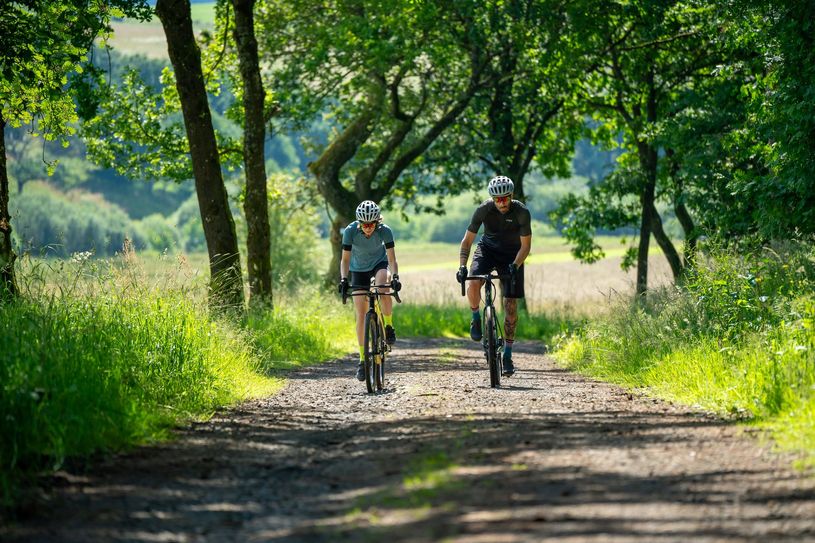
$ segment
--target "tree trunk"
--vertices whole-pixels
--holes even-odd
[[[680,201],[675,202],[675,213],[683,229],[685,236],[684,268],[690,268],[694,266],[695,256],[698,238],[694,222],[686,206]]]
[[[651,231],[654,221],[653,215],[655,210],[654,204],[658,156],[655,148],[647,143],[639,142],[637,146],[641,169],[644,175],[645,181],[640,197],[642,214],[641,219],[640,236],[637,259],[637,274],[636,293],[638,297],[643,297],[647,290],[648,268],[648,256]]]
[[[675,282],[680,281],[683,271],[682,261],[672,242],[663,229],[661,218],[655,207],[655,194],[658,154],[656,148],[646,143],[640,143],[638,147],[640,164],[645,176],[645,185],[641,194],[642,216],[638,254],[637,289],[637,295],[643,295],[647,289],[648,264],[647,259],[651,233],[653,233],[671,267]]]
[[[655,200],[655,190],[657,177],[658,157],[657,149],[651,144],[645,141],[637,141],[638,156],[645,182],[640,196],[642,212],[640,230],[640,236],[637,259],[637,273],[636,294],[639,300],[644,298],[647,291],[648,269],[648,258],[651,230],[654,224]],[[654,71],[652,67],[645,77],[650,91],[646,103],[646,121],[652,126],[656,121],[656,103],[654,81]]]
[[[5,139],[5,120],[0,111],[0,301],[7,301],[18,294],[14,270],[14,264],[16,257],[12,245],[12,228],[10,223],[9,204],[9,182],[7,170]]]
[[[655,237],[671,267],[675,283],[680,282],[684,271],[682,261],[671,240],[664,231],[660,215],[653,205],[650,213],[651,223],[651,229]]]
[[[334,217],[331,226],[331,230],[329,234],[332,251],[332,257],[329,266],[329,270],[325,278],[327,284],[332,285],[336,284],[340,278],[340,263],[342,247],[342,229],[350,223],[352,219],[339,214]]]
[[[347,219],[354,216],[355,209],[361,199],[368,199],[368,194],[360,196],[344,188],[340,181],[340,170],[355,155],[359,148],[368,138],[372,132],[374,123],[382,105],[383,94],[381,89],[374,89],[369,98],[369,106],[335,138],[315,161],[308,164],[309,169],[315,177],[319,191],[329,205],[337,214],[333,220],[329,236],[332,248],[332,258],[324,277],[326,285],[334,284],[338,279],[341,250],[341,236],[339,230],[351,221]]]
[[[257,41],[254,32],[254,18],[253,11],[255,0],[232,0],[235,12],[235,26],[234,35],[237,46],[240,71],[243,85],[244,127],[243,146],[246,183],[244,210],[247,223],[247,261],[250,301],[264,300],[271,304],[272,299],[271,252],[267,184],[265,165],[265,138],[264,93],[259,66]]]
[[[651,209],[653,209],[654,191],[654,184],[648,184],[643,192],[641,196],[641,202],[642,212],[639,243],[637,257],[637,270],[636,293],[638,298],[644,297],[647,290],[648,268],[648,257],[651,229]]]
[[[225,310],[244,310],[244,298],[239,251],[234,221],[229,206],[227,193],[223,180],[216,141],[206,94],[199,49],[192,30],[190,0],[157,0],[156,12],[163,26],[167,41],[169,57],[174,69],[190,151],[200,212],[207,245],[211,273],[210,284],[211,291],[210,306],[217,312]]]
[[[670,174],[674,187],[674,195],[673,197],[675,214],[683,229],[685,239],[684,256],[683,266],[685,270],[693,266],[698,236],[693,219],[684,203],[684,189],[682,179],[677,175],[679,170],[679,164],[677,160],[673,149],[667,148],[665,151],[666,157],[669,161]]]

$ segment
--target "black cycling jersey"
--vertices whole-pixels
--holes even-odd
[[[474,233],[478,233],[480,226],[484,224],[484,233],[478,245],[495,253],[514,257],[521,248],[520,236],[531,236],[531,217],[528,208],[518,200],[512,200],[509,211],[503,215],[497,208],[493,200],[489,199],[480,205],[473,214],[468,230]]]

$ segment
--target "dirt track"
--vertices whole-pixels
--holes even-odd
[[[358,541],[418,542],[431,541],[502,542],[531,541],[602,542],[815,541],[815,480],[788,469],[789,458],[773,455],[738,428],[706,416],[630,394],[612,386],[589,381],[558,368],[533,345],[518,345],[515,358],[520,371],[502,390],[489,389],[483,356],[475,344],[448,340],[400,341],[389,372],[389,392],[375,396],[364,394],[364,384],[354,380],[351,358],[299,371],[282,393],[180,430],[174,442],[111,458],[87,473],[59,473],[45,503],[15,524],[0,528],[0,541]]]

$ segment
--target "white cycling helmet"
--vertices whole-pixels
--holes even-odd
[[[514,185],[511,179],[505,176],[496,176],[489,180],[488,191],[491,197],[495,197],[508,196],[514,192]]]
[[[374,201],[367,200],[360,203],[356,209],[356,217],[359,222],[372,222],[377,221],[380,217],[380,208]]]

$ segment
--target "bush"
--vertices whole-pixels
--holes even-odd
[[[315,188],[302,177],[296,178],[289,174],[279,173],[271,176],[268,183],[272,272],[272,280],[276,289],[282,289],[288,292],[294,292],[304,284],[315,281],[325,268],[321,265],[323,254],[319,247],[322,241],[318,232],[318,195]]]
[[[76,252],[92,251],[99,255],[111,255],[121,250],[126,237],[136,246],[144,246],[145,241],[137,225],[131,221],[125,212],[116,206],[105,201],[101,196],[79,191],[70,191],[64,194],[42,183],[29,183],[11,204],[15,237],[18,253],[28,250],[38,253],[48,247],[48,254],[64,257]]]
[[[186,252],[206,252],[207,250],[197,196],[193,194],[172,214],[168,221],[176,230],[182,250]]]
[[[176,249],[180,247],[179,236],[177,230],[171,226],[165,218],[159,214],[152,214],[139,221],[138,225],[146,243],[147,247],[160,252],[169,249]]]

